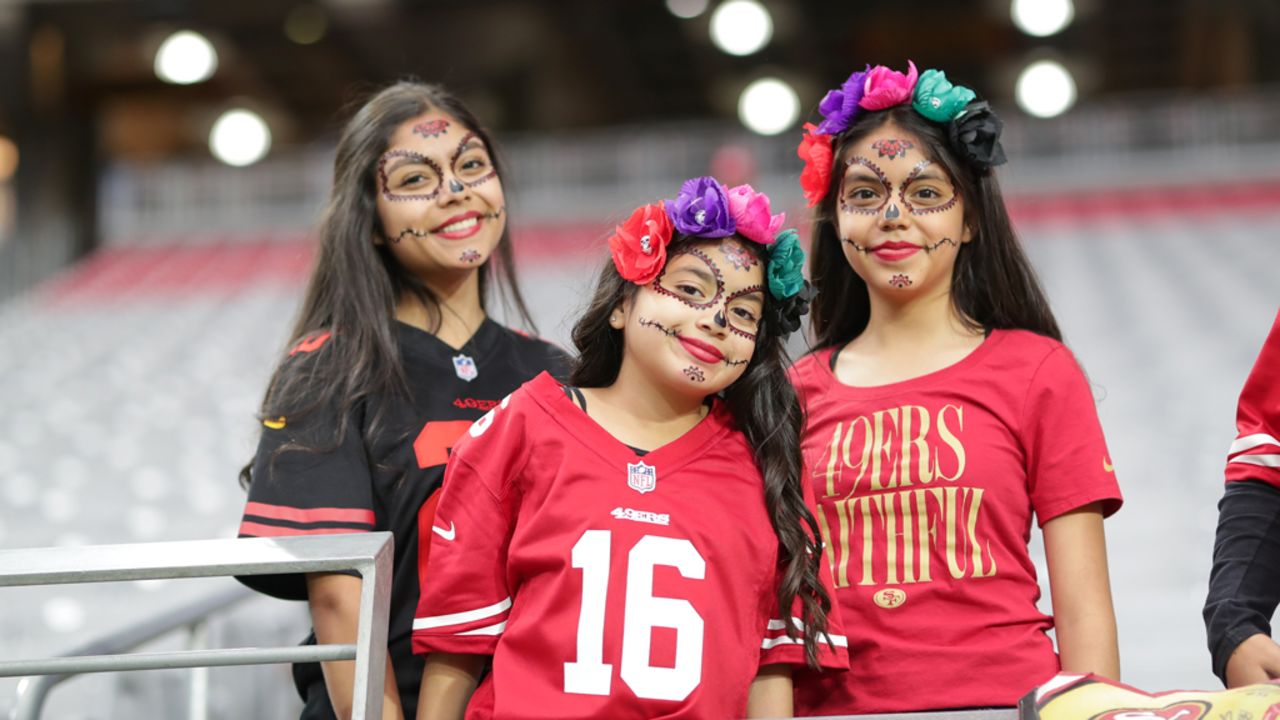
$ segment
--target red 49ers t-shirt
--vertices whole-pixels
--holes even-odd
[[[796,362],[792,376],[809,417],[802,445],[849,644],[851,672],[839,675],[797,677],[796,714],[822,715],[1015,705],[1021,696],[1059,671],[1059,662],[1047,633],[1053,621],[1035,607],[1040,594],[1028,547],[1033,512],[1039,523],[1098,500],[1109,515],[1122,503],[1088,383],[1071,353],[1061,343],[1029,332],[996,330],[965,359],[947,368],[912,380],[875,387],[851,387],[837,381],[830,366],[833,349],[816,352]]]
[[[795,616],[776,607],[778,543],[765,508],[762,479],[747,443],[720,402],[701,423],[675,441],[640,457],[605,431],[567,397],[561,386],[544,372],[475,424],[455,447],[432,524],[433,537],[413,634],[414,651],[493,654],[493,667],[468,706],[467,718],[730,718],[744,715],[750,683],[764,663],[804,664],[803,645],[785,636],[783,622]],[[847,666],[838,614],[833,612],[829,633],[836,650],[821,649],[824,667]]]

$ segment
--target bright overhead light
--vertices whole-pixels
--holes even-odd
[[[743,56],[751,54],[763,48],[771,38],[773,29],[771,16],[766,8],[755,0],[729,0],[716,8],[711,17],[710,30],[712,41],[722,51],[732,55]]]
[[[160,46],[156,53],[154,67],[156,75],[163,81],[175,84],[192,84],[201,82],[211,77],[217,69],[217,55],[213,46],[204,36],[192,31],[179,31],[169,36]]]
[[[673,15],[685,19],[690,19],[698,16],[705,12],[708,4],[708,0],[666,0],[666,7]]]
[[[1018,104],[1027,113],[1036,117],[1047,118],[1058,116],[1065,112],[1074,105],[1077,95],[1076,84],[1070,72],[1060,63],[1048,59],[1029,64],[1020,74],[1016,82],[1015,95]]]
[[[242,108],[226,111],[214,124],[209,137],[210,152],[221,162],[237,167],[250,165],[262,159],[271,147],[271,136],[270,129],[262,118],[254,112]]]
[[[799,99],[793,88],[785,82],[776,78],[764,78],[755,81],[746,87],[739,98],[738,111],[740,121],[749,129],[761,135],[774,135],[784,131],[793,126],[799,115]]]
[[[1074,8],[1072,0],[1012,0],[1010,11],[1013,22],[1024,33],[1038,37],[1046,37],[1061,31],[1071,23],[1074,17]]]

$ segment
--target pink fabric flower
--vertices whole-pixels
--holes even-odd
[[[918,77],[917,69],[913,62],[909,60],[909,69],[906,76],[879,64],[867,73],[864,94],[858,105],[867,110],[879,110],[910,102]]]
[[[727,194],[730,213],[735,222],[737,234],[762,245],[771,245],[785,221],[785,213],[771,215],[769,198],[765,194],[755,191],[748,183],[728,190]]]

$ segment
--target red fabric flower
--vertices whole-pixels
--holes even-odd
[[[662,204],[650,204],[636,209],[625,223],[615,228],[615,234],[608,240],[615,267],[623,278],[639,285],[647,285],[659,275],[666,262],[666,249],[672,237],[672,224]]]
[[[797,156],[805,162],[805,166],[800,177],[800,183],[809,207],[814,207],[825,197],[828,192],[831,177],[833,158],[832,139],[830,135],[819,134],[815,133],[817,128],[811,123],[806,123],[803,128],[806,132],[797,150]]]

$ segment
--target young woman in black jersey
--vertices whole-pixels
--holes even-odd
[[[562,376],[568,358],[559,349],[501,326],[487,315],[494,288],[527,326],[533,326],[516,284],[501,163],[490,135],[458,99],[440,86],[401,81],[372,96],[349,120],[337,145],[332,192],[319,228],[319,249],[299,316],[290,336],[289,349],[272,376],[261,409],[262,434],[256,457],[240,474],[249,494],[240,531],[242,538],[390,530],[396,537],[383,717],[413,717],[423,663],[410,651],[410,628],[430,538],[419,537],[419,508],[427,526],[452,443],[475,420],[523,382],[546,370]],[[245,577],[245,584],[278,597],[308,600],[316,633],[307,642],[351,643],[356,633],[360,578],[339,572],[306,575]],[[302,718],[347,717],[352,709],[353,662],[295,665],[295,681],[306,705]]]

